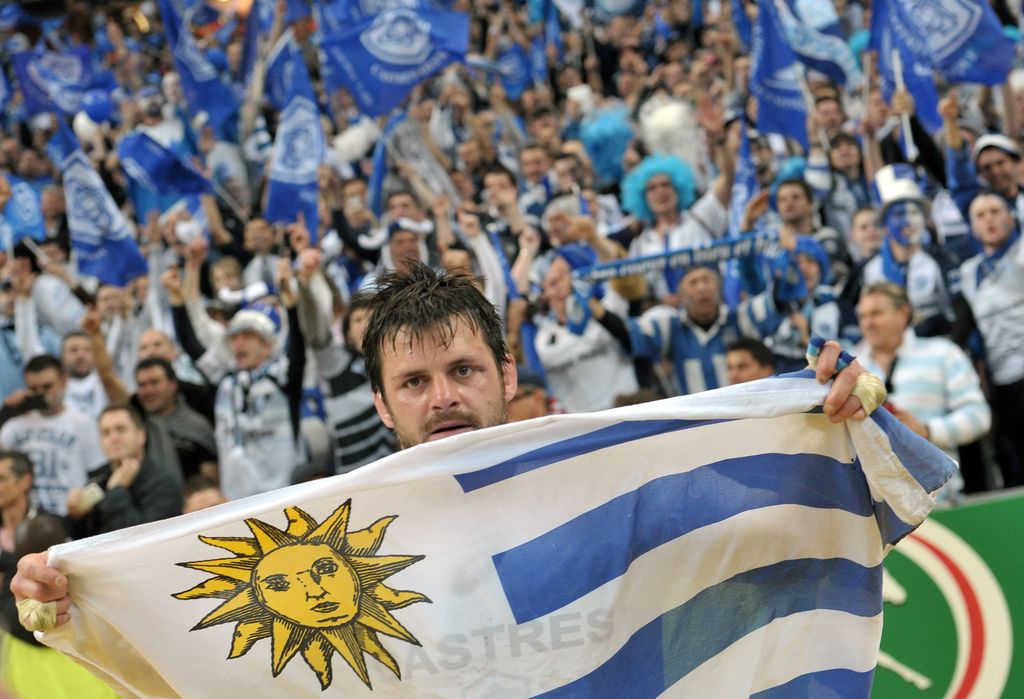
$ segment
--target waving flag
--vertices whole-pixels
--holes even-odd
[[[268,36],[272,29],[274,12],[275,0],[254,0],[246,22],[241,61],[243,75],[246,85],[258,55],[260,38]],[[309,17],[312,11],[309,4],[301,0],[287,0],[284,21],[286,27],[295,22]],[[329,9],[339,5],[347,5],[347,2],[317,2],[317,7],[321,14],[318,14],[318,21],[323,31],[327,31],[323,23],[323,18],[333,16],[325,14]],[[337,27],[331,25],[329,30],[334,31]]]
[[[81,274],[98,278],[101,282],[123,287],[136,278],[145,274],[148,268],[135,240],[132,227],[117,206],[89,159],[83,152],[74,135],[62,118],[58,118],[60,149],[65,155],[61,163],[61,167],[68,224],[72,245],[76,255],[78,269]]]
[[[4,69],[0,68],[0,114],[2,114],[6,109],[9,100],[11,96],[11,88]]]
[[[28,51],[14,54],[12,60],[23,96],[27,113],[34,114],[59,110],[66,114],[73,114],[79,110],[83,96],[92,85],[92,73],[88,56],[84,52],[71,50],[64,52]]]
[[[782,134],[801,143],[806,150],[808,146],[806,130],[806,108],[797,73],[799,69],[795,53],[788,43],[773,0],[763,0],[759,4],[758,20],[753,30],[752,67],[750,90],[758,99],[757,127],[761,132]]]
[[[43,642],[74,655],[128,696],[201,696],[213,685],[234,696],[319,696],[323,687],[345,696],[655,697],[660,696],[817,696],[868,697],[882,628],[882,561],[886,551],[925,519],[937,491],[956,465],[882,409],[864,422],[833,425],[818,409],[828,389],[804,373],[603,413],[542,418],[420,445],[344,475],[276,491],[174,519],[53,548],[49,559],[71,579],[71,623],[43,636]]]
[[[798,59],[809,68],[822,73],[838,84],[858,86],[863,77],[855,57],[843,35],[835,9],[831,3],[811,0],[782,0],[775,5],[786,36]]]
[[[734,26],[744,48],[748,51],[752,44],[752,28],[750,20],[745,11],[743,0],[730,0],[730,8]]]
[[[451,63],[463,59],[468,49],[469,22],[467,13],[437,10],[427,6],[415,9],[404,7],[388,8],[346,27],[339,32],[323,37],[322,56],[326,67],[325,76],[331,90],[345,88],[350,92],[362,111],[371,116],[386,114],[398,105],[416,85]]]
[[[118,148],[118,157],[127,174],[133,179],[154,191],[171,194],[207,193],[212,191],[212,186],[206,178],[194,165],[142,132],[134,132],[125,136]]]
[[[314,244],[317,238],[318,208],[318,185],[317,174],[325,152],[325,144],[320,119],[320,113],[302,54],[294,40],[290,39],[282,49],[278,70],[288,70],[290,78],[287,104],[284,108],[278,126],[271,158],[265,218],[272,222],[296,222],[298,212],[303,212]]]
[[[20,239],[27,236],[39,241],[43,240],[46,236],[45,226],[41,210],[40,194],[37,190],[20,178],[7,174],[6,178],[9,184],[11,196],[6,205],[0,213],[0,218],[5,219],[11,230],[12,236],[11,244],[16,244]]]
[[[397,126],[403,122],[408,114],[403,110],[398,110],[390,116],[384,127],[382,135],[376,142],[372,155],[372,171],[368,183],[368,208],[378,217],[382,216],[384,203],[383,194],[383,185],[387,172],[387,141]]]
[[[183,22],[181,13],[177,12],[171,0],[160,0],[160,10],[167,40],[172,52],[175,68],[179,75],[182,89],[192,115],[206,113],[213,128],[219,138],[227,138],[233,127],[228,121],[237,116],[239,105],[237,97],[221,79],[217,70],[201,50]]]
[[[509,99],[516,101],[531,84],[531,68],[527,52],[517,44],[511,44],[497,59],[500,70],[501,82]]]
[[[897,30],[897,26],[892,19],[893,4],[884,0],[878,0],[873,4],[869,47],[876,51],[878,73],[881,79],[881,89],[886,100],[890,102],[896,85],[896,77],[893,62],[893,50],[902,57],[904,85],[914,99],[917,117],[930,133],[942,127],[942,120],[938,113],[938,96],[935,86],[934,73],[929,62],[916,57],[907,45],[903,33]]]
[[[1000,24],[988,2],[983,0],[933,0],[924,4],[918,0],[879,0],[872,4],[872,14],[880,12],[888,17],[887,26],[909,54],[903,61],[909,63],[909,56],[941,73],[950,82],[974,82],[997,86],[1005,82],[1014,58],[1015,48],[1013,42],[1003,35]],[[872,30],[872,48],[876,39]]]

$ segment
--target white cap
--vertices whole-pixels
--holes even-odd
[[[905,164],[899,163],[882,167],[875,175],[875,186],[879,194],[880,204],[879,218],[884,218],[887,209],[894,204],[901,201],[914,201],[923,204],[924,200],[923,193],[914,175],[913,169]]]
[[[256,333],[269,343],[273,342],[276,335],[275,324],[266,314],[253,310],[242,310],[235,314],[228,325],[227,332],[228,337],[244,332]]]
[[[1021,152],[1019,147],[1016,142],[1005,136],[1000,134],[985,134],[976,140],[972,153],[972,159],[976,162],[982,151],[989,148],[995,148],[1003,152],[1017,160],[1021,160]]]

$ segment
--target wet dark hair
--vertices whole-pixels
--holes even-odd
[[[126,404],[112,404],[107,406],[102,410],[97,419],[97,423],[106,415],[110,413],[123,412],[127,414],[131,422],[139,429],[145,429],[145,423],[139,412],[130,405]]]
[[[41,354],[30,359],[25,365],[23,369],[24,374],[34,373],[32,374],[40,373],[48,369],[54,369],[62,376],[65,374],[63,364],[57,357],[47,354]]]
[[[372,388],[383,395],[382,350],[386,343],[396,344],[399,332],[407,332],[412,340],[420,341],[426,333],[438,332],[446,345],[454,339],[457,322],[463,321],[480,334],[492,353],[500,375],[504,377],[505,359],[509,352],[503,333],[500,319],[494,307],[474,285],[474,279],[468,275],[433,269],[416,261],[407,273],[390,272],[378,278],[373,312],[364,339],[365,364]]]
[[[33,466],[29,456],[20,451],[2,449],[0,452],[0,461],[10,460],[12,473],[16,479],[24,475],[33,475]]]

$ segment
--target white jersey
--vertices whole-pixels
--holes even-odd
[[[544,369],[550,390],[568,413],[599,411],[612,407],[616,396],[637,391],[638,387],[632,360],[625,352],[619,342],[596,320],[589,321],[582,335],[576,335],[549,317],[538,322],[535,347]]]
[[[961,265],[961,290],[970,305],[977,325],[985,344],[988,362],[995,385],[1005,385],[1024,379],[1024,353],[1020,352],[1024,344],[1024,246],[1019,238],[996,264],[995,268],[978,286],[976,274],[984,256],[980,255],[970,258]]]
[[[254,371],[239,371],[226,375],[218,386],[215,404],[215,431],[220,466],[221,488],[226,497],[232,500],[285,487],[291,483],[292,474],[302,457],[293,425],[291,406],[284,389],[287,383],[288,362],[286,358],[279,358]]]
[[[88,472],[107,462],[100,447],[98,429],[95,420],[73,408],[67,406],[59,415],[45,416],[36,410],[9,420],[0,429],[0,444],[6,449],[11,449],[27,453],[33,465],[33,487],[31,495],[33,504],[42,511],[61,516],[67,515],[67,497],[70,489],[85,486]]]
[[[93,370],[83,378],[68,377],[64,400],[67,405],[96,420],[108,403],[108,398],[97,371]]]
[[[950,300],[942,270],[932,256],[919,249],[910,256],[907,267],[907,292],[914,314],[914,325],[925,319],[941,316],[951,320],[952,313]],[[866,263],[863,272],[862,286],[888,281],[884,272],[882,255],[878,254]]]
[[[728,224],[728,213],[713,191],[709,190],[688,209],[682,213],[678,224],[669,230],[665,239],[652,227],[648,227],[630,244],[629,256],[634,257],[664,253],[668,250],[690,247],[705,243],[725,234]],[[658,272],[647,275],[654,297],[660,298],[670,293],[675,293],[676,289],[668,289],[663,273]]]

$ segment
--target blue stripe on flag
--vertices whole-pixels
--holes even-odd
[[[868,568],[845,559],[802,559],[785,561],[744,572],[702,591],[690,600],[642,627],[608,660],[592,672],[568,684],[540,695],[546,699],[565,697],[630,697],[634,699],[657,696],[690,672],[740,639],[777,618],[817,609],[839,610],[862,617],[874,616],[881,612],[881,566]]]
[[[932,493],[942,486],[951,475],[948,468],[948,456],[946,462],[936,459],[936,450],[929,448],[931,444],[898,421],[888,410],[878,409],[870,417],[883,431],[887,436],[895,454],[907,470],[917,481],[926,492]]]
[[[751,699],[791,699],[795,697],[844,697],[869,696],[873,680],[873,670],[861,672],[845,669],[833,669],[800,676],[782,685],[751,695]]]
[[[747,510],[785,504],[844,510],[862,516],[874,515],[873,503],[859,467],[821,455],[768,453],[723,460],[687,472],[661,477],[577,517],[528,542],[492,557],[516,623],[523,623],[555,611],[625,573],[634,559],[695,529],[722,521]],[[683,508],[685,502],[700,503],[700,507]]]
[[[454,476],[465,492],[470,492],[543,467],[559,461],[589,453],[608,447],[675,431],[719,423],[727,420],[650,420],[624,422],[573,438],[550,444],[483,469]]]

